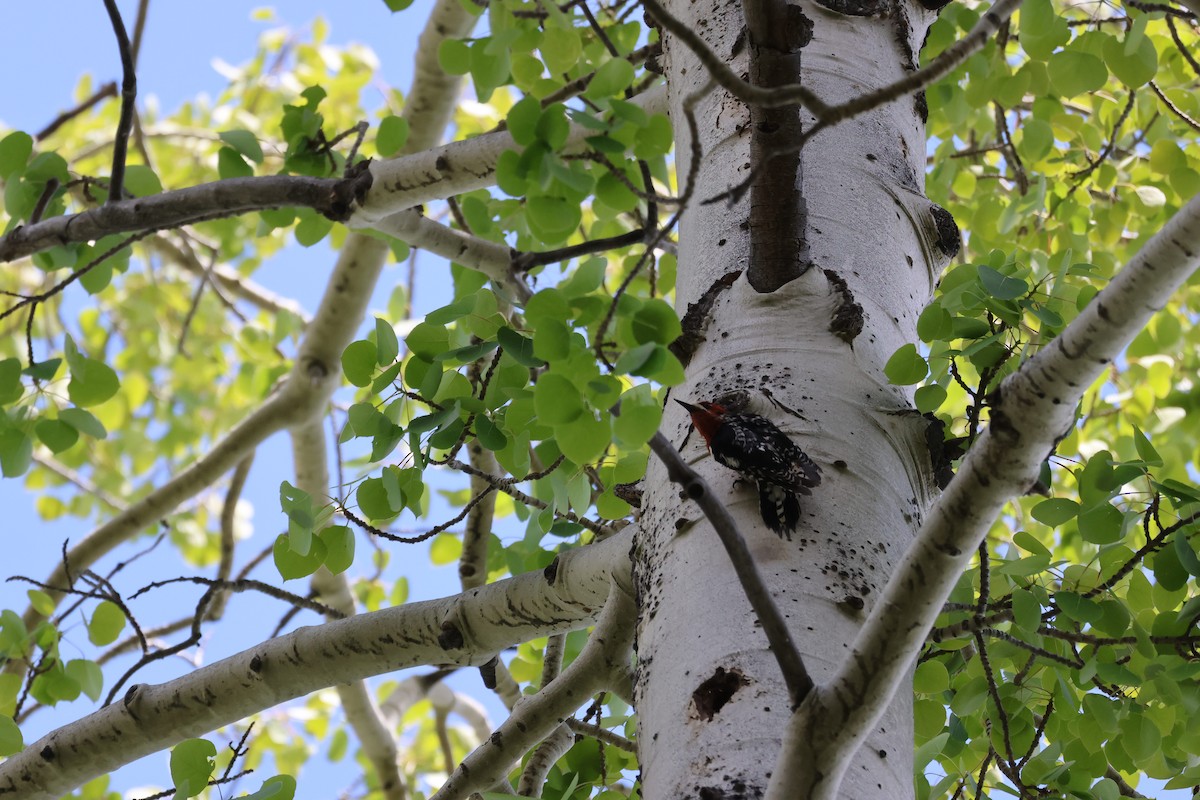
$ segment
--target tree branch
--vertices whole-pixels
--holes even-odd
[[[379,221],[392,214],[432,201],[495,185],[495,164],[504,150],[520,150],[507,131],[499,131],[371,165],[374,182],[363,207],[355,213],[348,223],[351,227],[375,227]],[[667,98],[665,86],[658,86],[629,100],[650,114],[666,112]],[[572,123],[562,153],[578,152],[585,148],[587,138],[596,135],[596,130]]]
[[[361,176],[350,179],[282,175],[225,179],[150,196],[114,202],[72,215],[65,215],[15,228],[0,239],[0,262],[11,261],[60,245],[97,240],[109,235],[154,229],[179,227],[198,220],[234,216],[251,211],[288,206],[313,208],[335,219],[344,219],[350,211],[344,199],[370,184],[369,171]]]
[[[559,556],[553,581],[537,571],[495,583],[464,594],[400,606],[298,630],[266,642],[163,685],[133,685],[121,700],[50,733],[0,764],[0,793],[28,800],[55,800],[89,780],[191,736],[201,735],[254,713],[323,688],[423,664],[478,664],[495,653],[533,638],[580,628],[592,623],[614,583],[622,597],[631,591],[629,552],[631,533]],[[445,647],[443,629],[450,622],[463,634],[461,647]],[[510,609],[498,619],[496,609]],[[632,636],[631,624],[623,629]]]
[[[1057,435],[1073,423],[1075,406],[1083,394],[1200,264],[1200,196],[1192,198],[1139,252],[1051,343],[1043,348],[1000,385],[989,424],[963,460],[959,471],[936,503],[855,640],[852,651],[830,683],[816,691],[792,718],[767,797],[772,800],[790,797],[833,798],[853,754],[874,725],[908,672],[944,603],[1003,505],[1033,482]]]
[[[112,204],[122,199],[128,140],[132,128],[137,88],[134,59],[126,30],[115,0],[103,0],[118,46],[122,68],[121,97],[122,101],[113,149],[113,156],[108,197],[105,205]]]
[[[519,702],[510,716],[485,743],[470,754],[430,800],[464,800],[471,792],[485,790],[504,778],[513,764],[591,697],[603,684],[613,664],[628,659],[633,637],[636,608],[631,592],[614,583],[599,619],[582,652],[560,676],[534,695]],[[613,540],[600,544],[570,552],[585,552],[596,547],[607,547]]]

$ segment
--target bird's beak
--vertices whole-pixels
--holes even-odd
[[[682,406],[690,412],[688,413],[701,413],[705,410],[703,408],[696,406],[680,400],[676,399],[675,402]]]

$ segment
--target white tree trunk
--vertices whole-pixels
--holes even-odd
[[[807,272],[774,293],[760,294],[745,279],[750,250],[750,202],[700,204],[749,175],[749,112],[745,105],[720,89],[694,105],[702,155],[692,201],[681,224],[677,291],[680,316],[731,271],[743,271],[730,287],[717,289],[703,341],[687,366],[688,382],[672,396],[696,402],[735,389],[763,389],[797,415],[766,404],[762,409],[821,466],[824,481],[802,503],[802,520],[792,542],[776,538],[759,519],[756,492],[711,460],[681,410],[674,407],[663,429],[726,499],[818,685],[824,682],[846,656],[858,629],[925,514],[933,494],[924,420],[912,408],[910,391],[888,384],[881,367],[897,348],[916,339],[915,325],[958,234],[922,194],[925,146],[921,103],[909,96],[820,133],[804,147],[798,185],[807,207]],[[635,566],[640,598],[638,700],[643,789],[646,798],[763,796],[791,710],[780,672],[721,545],[694,505],[681,502],[657,461],[651,464]],[[830,105],[893,82],[913,67],[932,13],[903,3],[894,16],[846,16],[806,2],[801,8],[814,25],[814,40],[801,50],[802,83]],[[912,697],[901,691],[844,777],[841,794],[852,798],[905,797],[912,793]],[[669,79],[681,183],[686,180],[692,153],[683,110],[688,96],[707,84],[707,75],[695,56],[668,35],[663,62]],[[744,25],[741,6],[702,0],[667,7],[727,59]],[[854,314],[828,275],[840,276],[865,316],[864,328],[850,344],[830,329],[836,314]],[[744,53],[733,62],[735,72],[746,74]]]

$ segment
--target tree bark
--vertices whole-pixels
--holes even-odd
[[[686,331],[704,339],[686,366],[688,381],[673,396],[696,402],[733,390],[755,390],[756,411],[769,417],[818,463],[824,479],[802,503],[802,525],[791,542],[774,536],[762,523],[753,487],[731,486],[734,474],[713,463],[683,413],[668,414],[662,430],[726,498],[818,686],[839,669],[863,621],[923,519],[934,492],[923,418],[913,409],[910,389],[889,385],[882,366],[901,345],[916,340],[915,321],[932,296],[935,279],[953,252],[943,212],[923,197],[923,98],[905,97],[816,135],[801,151],[801,208],[808,209],[802,237],[814,269],[766,294],[748,283],[751,202],[701,204],[747,177],[751,169],[749,108],[721,89],[695,103],[701,157],[692,201],[681,222],[677,303]],[[760,796],[766,792],[791,712],[782,676],[722,548],[694,505],[680,503],[661,466],[652,462],[635,556],[640,601],[638,698],[643,788],[645,797]],[[800,81],[829,105],[894,82],[916,67],[916,52],[934,15],[909,2],[869,9],[804,4],[802,13],[813,22],[813,40],[802,49]],[[900,691],[846,773],[839,792],[846,797],[904,797],[912,795],[912,694]],[[695,56],[667,35],[664,50],[681,177],[687,175],[693,155],[684,119],[684,105],[709,79]],[[722,58],[738,51],[744,16],[739,6],[705,1],[668,6]],[[807,797],[804,787],[773,786],[782,796]],[[819,776],[822,764],[805,764],[799,773]],[[685,313],[704,296],[708,312]],[[739,54],[732,67],[744,75],[747,56]],[[816,120],[803,108],[804,128]]]

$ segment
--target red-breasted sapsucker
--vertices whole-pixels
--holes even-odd
[[[757,414],[734,412],[715,402],[705,402],[695,405],[677,400],[689,413],[696,429],[704,439],[715,460],[738,473],[742,478],[755,483],[759,492],[760,512],[766,525],[779,536],[790,539],[800,517],[799,494],[810,495],[811,488],[821,483],[821,473],[816,464],[771,421]]]

